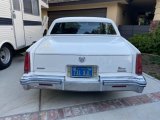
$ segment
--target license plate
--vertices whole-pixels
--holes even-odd
[[[89,78],[94,77],[94,67],[92,66],[71,66],[70,69],[69,74],[70,72],[70,77],[75,78]]]

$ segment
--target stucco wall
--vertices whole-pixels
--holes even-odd
[[[47,9],[43,8],[42,9],[42,20],[44,16],[48,16]]]
[[[51,7],[47,10],[50,11],[54,11],[69,10],[73,10],[86,9],[101,8],[106,8],[107,10],[106,17],[111,19],[118,25],[120,25],[124,23],[123,18],[123,8],[122,6],[117,3],[119,2],[105,2],[103,3],[97,3],[87,4],[73,5],[57,6]]]
[[[130,20],[129,22],[129,17],[127,13],[128,12],[127,9],[128,9],[126,5],[122,4],[118,4],[117,9],[117,24],[120,25],[124,25],[129,24]]]
[[[155,13],[154,20],[155,21],[160,21],[160,0],[157,0]]]

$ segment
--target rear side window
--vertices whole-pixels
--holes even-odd
[[[25,13],[29,13],[32,14],[32,4],[31,0],[23,0],[24,10]]]
[[[37,16],[39,16],[39,0],[23,0],[24,12],[27,13]]]
[[[14,10],[20,11],[20,5],[19,0],[12,0],[13,2],[13,6]]]
[[[111,23],[107,23],[93,22],[67,22],[63,23],[56,23],[53,28],[51,32],[51,34],[103,34],[116,35],[116,32],[112,24]]]

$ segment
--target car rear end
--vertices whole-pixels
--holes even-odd
[[[57,34],[47,36],[34,45],[27,51],[25,59],[25,72],[20,81],[24,89],[50,89],[70,91],[133,91],[141,93],[146,85],[146,81],[142,74],[142,57],[139,51],[132,45],[122,38],[119,34],[118,30],[115,26],[115,24],[108,20],[100,18],[93,19],[83,18],[79,23],[72,20],[78,21],[80,18],[73,19],[67,18],[66,20],[62,19],[58,20],[50,26],[52,27],[56,26],[55,29],[50,28],[49,32],[52,33],[52,32]],[[62,22],[64,25],[65,21],[70,21],[71,24],[67,25],[67,29],[62,31],[66,34],[62,34],[60,30],[56,30],[61,26],[65,26],[60,24]],[[77,35],[74,33],[85,31],[83,30],[88,30],[83,33]],[[93,31],[87,29],[90,27],[94,29]],[[67,35],[66,32],[72,32],[72,34]],[[101,23],[100,24],[96,22],[98,19]],[[85,24],[81,21],[88,21]],[[78,30],[82,25],[83,29]],[[95,25],[99,27],[95,30]],[[71,30],[70,26],[75,27]],[[108,30],[105,33],[104,28]],[[106,27],[105,25],[107,21],[108,22]],[[55,25],[57,21],[58,25]],[[98,32],[102,30],[102,33]],[[114,25],[115,31],[113,28]]]
[[[42,89],[51,89],[71,91],[133,91],[141,93],[146,85],[146,81],[142,75],[142,71],[141,54],[133,55],[68,55],[42,54],[38,54],[38,53],[33,55],[28,52],[27,51],[25,61],[25,73],[21,79],[21,83],[25,89],[31,89],[35,88]],[[35,59],[31,59],[32,56]]]

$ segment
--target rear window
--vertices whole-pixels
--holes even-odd
[[[93,22],[66,22],[62,23],[56,23],[53,28],[51,32],[51,34],[103,34],[116,35],[116,32],[112,24],[111,23],[107,23]]]

